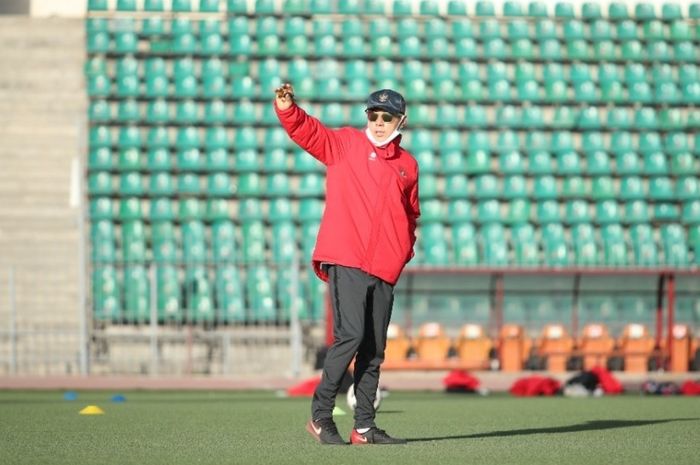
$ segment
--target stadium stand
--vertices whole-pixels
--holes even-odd
[[[420,160],[422,217],[412,269],[498,270],[692,273],[700,263],[700,109],[698,4],[685,11],[673,4],[656,5],[584,2],[580,9],[568,3],[467,1],[334,2],[317,0],[257,1],[89,1],[86,23],[86,65],[89,129],[88,187],[91,223],[94,315],[98,321],[147,323],[148,288],[143,286],[144,264],[157,262],[156,302],[160,322],[217,322],[227,324],[289,321],[290,281],[284,271],[297,250],[307,263],[322,213],[324,191],[322,166],[288,141],[271,110],[272,89],[289,78],[302,105],[331,126],[363,126],[362,100],[372,88],[394,87],[410,101],[404,144]],[[462,322],[486,323],[487,340],[470,325],[452,349],[468,363],[487,364],[492,346],[499,350],[502,370],[521,370],[531,353],[547,358],[549,370],[564,371],[571,355],[581,354],[585,368],[607,361],[614,338],[629,370],[645,369],[654,344],[645,329],[656,308],[645,297],[632,304],[613,289],[577,300],[583,333],[565,327],[573,304],[547,295],[507,294],[502,322],[499,335],[490,316],[479,322],[467,297],[430,300],[431,311],[449,313],[453,301]],[[398,360],[411,340],[418,360],[446,360],[452,341],[435,325],[433,337],[426,340],[425,327],[413,335],[394,328],[386,360]],[[324,313],[323,288],[311,273],[303,272],[297,294],[304,319],[318,320]],[[691,284],[678,299],[678,315],[693,333],[700,322],[700,296]],[[397,297],[396,318],[410,311],[417,322],[422,316],[419,296],[412,302]]]

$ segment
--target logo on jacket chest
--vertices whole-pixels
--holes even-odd
[[[377,159],[377,155],[374,151],[369,154],[368,159],[371,161],[376,161]]]

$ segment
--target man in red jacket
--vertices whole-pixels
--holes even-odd
[[[275,107],[281,123],[291,139],[326,166],[326,203],[312,260],[314,270],[319,277],[328,283],[334,315],[334,342],[327,352],[321,381],[313,396],[312,417],[305,427],[321,444],[344,444],[331,415],[342,379],[354,357],[354,384],[357,403],[354,419],[355,424],[349,440],[353,444],[403,444],[405,440],[394,438],[376,426],[374,402],[378,385],[380,366],[383,360],[393,301],[393,289],[405,265],[413,256],[416,222],[420,213],[418,199],[418,168],[415,159],[399,145],[401,138],[400,130],[406,123],[406,102],[399,93],[388,89],[372,92],[367,101],[367,127],[364,131],[349,127],[331,130],[295,104],[292,85],[286,84],[276,90]]]

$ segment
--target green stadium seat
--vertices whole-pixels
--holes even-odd
[[[481,224],[496,223],[500,223],[501,219],[501,205],[499,200],[494,199],[480,200],[477,205],[477,210],[476,221]]]
[[[160,147],[155,147],[150,149],[149,149],[147,157],[147,170],[152,172],[167,171],[172,170],[172,162],[170,154],[166,148]]]
[[[616,36],[618,40],[624,43],[628,41],[636,41],[640,36],[641,38],[641,33],[637,30],[637,26],[635,22],[631,20],[623,20],[618,22],[616,28]]]
[[[447,216],[443,215],[445,214],[440,201],[434,199],[423,202],[432,205],[433,221],[446,221],[450,223],[461,223],[471,221],[473,216],[472,206],[469,200],[465,199],[453,199],[448,202],[447,209]]]
[[[533,186],[532,197],[539,200],[549,200],[558,198],[558,193],[556,179],[551,175],[536,176],[533,181]]]
[[[546,18],[549,14],[547,9],[547,5],[545,2],[535,1],[530,1],[528,5],[528,9],[527,16],[539,18]]]
[[[452,149],[453,150],[444,150],[441,152],[440,159],[441,172],[447,175],[452,174],[462,174],[468,172],[467,166],[465,160],[461,151]],[[421,165],[421,171],[423,171],[423,167]]]
[[[575,199],[586,198],[590,196],[588,183],[580,176],[573,175],[565,177],[562,183],[561,194],[562,197],[570,199]]]
[[[199,176],[193,173],[183,173],[178,175],[177,182],[177,188],[178,192],[182,195],[196,195],[200,194],[201,190]]]
[[[619,193],[621,199],[626,200],[640,200],[646,198],[647,194],[645,185],[641,177],[633,175],[621,178]]]
[[[640,62],[645,59],[645,51],[643,47],[641,42],[637,40],[629,40],[629,41],[622,43],[621,54],[622,59],[629,61]]]
[[[557,33],[557,28],[555,24],[552,20],[548,19],[541,19],[536,21],[535,32],[534,37],[539,41],[554,40],[558,38]]]
[[[589,204],[585,200],[579,199],[573,199],[566,202],[566,222],[572,224],[591,222],[591,216],[589,212]]]
[[[684,202],[682,206],[681,219],[684,224],[696,224],[700,223],[700,200],[691,200]]]
[[[485,198],[497,198],[501,197],[502,191],[500,181],[495,175],[489,174],[483,174],[476,177],[474,180],[475,187],[474,188],[473,196],[478,199]],[[447,191],[451,186],[448,179]]]
[[[169,122],[171,117],[170,114],[170,108],[167,101],[161,98],[157,98],[157,99],[150,101],[147,106],[146,115],[146,122],[156,124],[163,124]]]
[[[574,175],[581,174],[582,170],[580,161],[578,153],[574,151],[563,151],[558,154],[557,159],[557,172],[560,174],[570,175]]]
[[[559,204],[554,200],[541,200],[537,202],[535,209],[535,218],[536,222],[542,225],[550,223],[559,223],[561,220],[561,216],[559,210]]]
[[[680,211],[678,205],[672,203],[664,202],[656,202],[653,207],[653,217],[655,221],[661,222],[678,221],[680,217]]]
[[[306,173],[321,172],[323,169],[323,164],[302,149],[295,151],[293,165],[295,171],[301,173]]]
[[[259,15],[271,15],[277,13],[275,6],[275,2],[272,0],[255,0],[255,13]]]
[[[529,195],[527,187],[527,182],[524,176],[520,175],[514,175],[510,176],[506,176],[503,180],[503,196],[508,199],[516,199],[525,198]]]
[[[230,210],[228,200],[225,198],[209,198],[206,202],[206,207],[205,217],[207,221],[217,221],[226,219],[230,218]]]
[[[569,266],[571,262],[570,250],[566,243],[560,240],[545,240],[543,243],[543,255],[544,259],[543,264],[550,267],[562,267]]]
[[[521,174],[525,172],[525,164],[524,159],[521,153],[517,150],[512,150],[505,152],[501,152],[499,160],[499,167],[501,172],[505,174]]]
[[[130,323],[148,323],[150,319],[150,289],[148,275],[144,266],[136,265],[125,267],[124,274],[124,310],[123,315],[125,320]]]
[[[475,10],[476,16],[487,17],[491,17],[495,16],[495,8],[494,4],[490,1],[486,0],[480,0],[476,2],[476,6]]]
[[[651,220],[650,208],[647,202],[641,198],[636,200],[633,200],[626,203],[624,209],[624,220],[627,222],[632,224],[647,223]]]
[[[556,2],[555,9],[554,13],[555,17],[562,19],[569,19],[575,17],[574,9],[572,4],[565,2]]]
[[[90,103],[88,112],[90,120],[96,122],[108,122],[112,119],[111,110],[110,104],[106,100],[102,99],[94,100]]]
[[[665,175],[669,173],[669,170],[665,154],[659,150],[654,152],[649,152],[644,155],[644,172],[645,174],[654,176]]]
[[[656,17],[653,4],[644,2],[640,2],[635,5],[635,18],[639,21],[646,21],[655,19]]]
[[[317,173],[306,173],[299,178],[299,183],[295,194],[300,197],[315,197],[324,195],[325,191],[323,176]]]
[[[554,166],[551,155],[548,151],[542,150],[531,150],[528,155],[528,171],[532,174],[548,174],[553,172]]]
[[[188,99],[187,100],[183,100],[177,103],[176,108],[175,117],[175,121],[179,123],[186,124],[190,123],[191,124],[198,122],[199,117],[198,114],[198,105],[194,100]]]
[[[531,204],[529,200],[524,198],[519,198],[508,201],[506,208],[507,211],[506,216],[506,222],[510,224],[520,224],[528,222],[530,220],[531,208]]]
[[[454,262],[461,266],[474,266],[479,263],[479,259],[475,228],[472,223],[465,223],[454,224],[451,230],[451,234],[453,246]]]
[[[109,9],[108,2],[107,0],[89,0],[88,3],[88,11],[106,11]]]
[[[629,19],[629,16],[626,4],[621,2],[611,2],[608,6],[608,18],[613,21],[618,21],[622,20]]]
[[[144,183],[140,173],[138,172],[127,172],[129,173],[124,173],[120,176],[119,185],[119,191],[120,195],[125,196],[142,196],[144,193]]]
[[[675,193],[675,197],[680,200],[693,200],[700,199],[700,182],[696,176],[685,176],[683,177],[676,178]]]
[[[111,150],[107,147],[98,147],[96,148],[91,148],[88,157],[88,170],[104,170],[109,171],[114,167]]]
[[[629,129],[632,125],[632,121],[626,108],[619,107],[608,108],[607,116],[606,125],[613,129]],[[604,101],[608,97],[603,96]],[[616,84],[621,87],[618,82],[614,84]]]
[[[447,14],[450,16],[466,16],[466,7],[463,0],[449,0],[447,7]]]
[[[596,200],[600,200],[611,199],[617,197],[617,193],[614,182],[612,177],[608,176],[599,176],[591,178],[591,197]]]
[[[192,7],[191,2],[190,0],[172,0],[171,9],[174,12],[188,12],[192,11]]]
[[[649,179],[649,197],[654,200],[675,200],[675,195],[673,183],[670,177],[662,176],[658,176]]]
[[[180,171],[200,171],[204,167],[204,163],[202,158],[201,153],[197,148],[185,148],[178,151],[177,154],[177,166]]]
[[[149,212],[149,217],[152,222],[157,221],[172,221],[176,219],[175,209],[173,199],[162,197],[152,199],[151,202]],[[148,194],[152,195],[158,195],[152,191]],[[165,193],[162,195],[170,195],[172,194]],[[162,192],[166,192],[164,188]]]
[[[270,200],[268,217],[271,223],[287,222],[294,220],[295,216],[292,208],[292,204],[290,198],[281,197]]]
[[[610,145],[610,151],[618,155],[628,152],[634,151],[631,133],[624,131],[616,131],[611,134]]]
[[[586,153],[587,163],[586,170],[588,174],[595,175],[607,175],[612,173],[612,169],[609,156],[607,152],[602,150],[597,150]]]
[[[524,9],[522,4],[518,2],[512,1],[506,1],[503,5],[503,16],[510,17],[519,17],[524,15]]]
[[[111,50],[110,37],[108,32],[104,31],[89,31],[87,34],[87,49],[88,53],[92,54],[101,53],[106,53]]]
[[[677,42],[680,41],[691,41],[693,37],[693,33],[689,23],[682,20],[672,21],[670,28],[670,39]]]
[[[604,200],[597,202],[595,216],[597,224],[610,224],[619,222],[622,217],[619,205],[615,200]]]
[[[613,25],[608,21],[601,19],[597,19],[590,24],[590,33],[588,34],[588,38],[595,42],[604,41],[612,41],[615,37],[613,30]]]
[[[210,174],[207,177],[207,185],[206,192],[209,197],[230,197],[234,191],[230,176],[226,173],[219,172]]]

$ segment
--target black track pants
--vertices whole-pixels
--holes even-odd
[[[374,426],[375,411],[373,406],[378,385],[380,366],[384,359],[387,329],[390,320],[393,301],[393,286],[378,278],[370,275],[359,269],[336,265],[332,265],[328,268],[330,291],[334,320],[334,342],[327,352],[321,382],[315,391],[312,403],[312,416],[314,420],[331,417],[338,391],[344,375],[353,358],[357,354],[354,369],[354,381],[357,404],[355,411],[355,428],[364,428]]]

